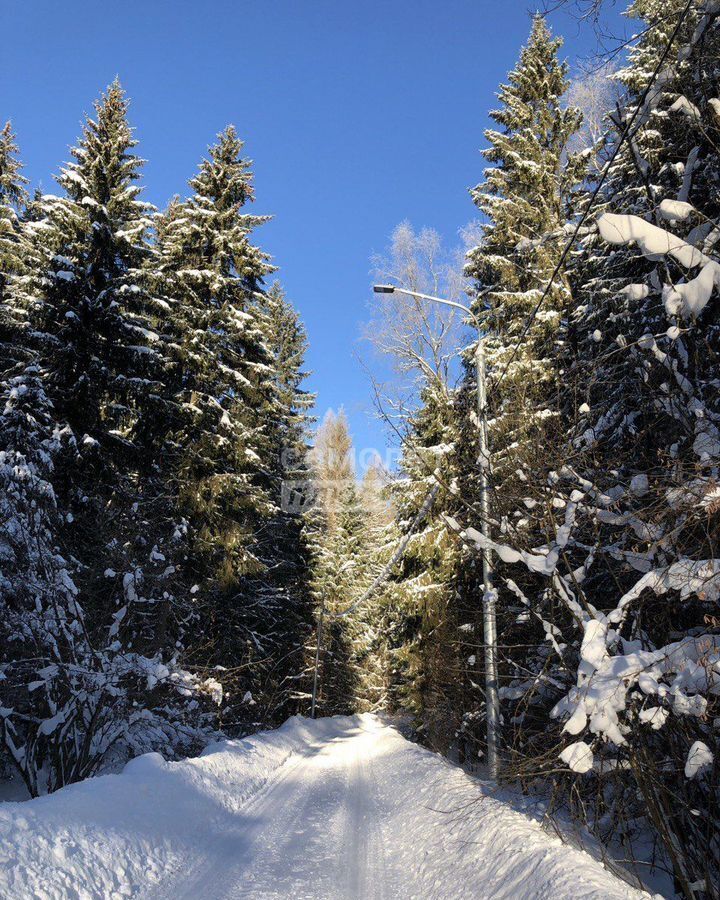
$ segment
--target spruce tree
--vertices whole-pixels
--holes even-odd
[[[487,130],[488,148],[482,152],[490,164],[483,183],[472,191],[473,200],[485,217],[479,245],[468,253],[466,274],[475,280],[471,293],[474,325],[480,327],[487,359],[491,455],[493,459],[493,516],[512,527],[532,525],[523,502],[534,485],[543,484],[552,462],[545,450],[562,431],[560,389],[563,382],[563,358],[567,337],[567,318],[572,308],[570,285],[565,268],[555,274],[566,238],[564,227],[573,214],[575,193],[585,168],[585,154],[568,154],[568,145],[582,122],[580,111],[562,104],[568,85],[568,66],[558,58],[563,39],[553,37],[542,15],[534,16],[528,42],[499,92],[500,108],[491,114],[502,130]],[[458,466],[463,475],[462,495],[472,502],[477,502],[478,421],[475,412],[475,358],[467,355],[467,375],[459,401],[461,435]]]
[[[296,708],[292,702],[296,679],[302,666],[304,644],[312,626],[312,607],[309,588],[310,566],[303,513],[308,500],[311,474],[308,455],[314,396],[303,388],[305,378],[304,359],[307,348],[307,337],[297,312],[286,297],[279,283],[275,282],[258,300],[257,311],[270,357],[267,387],[271,390],[263,422],[266,439],[265,473],[268,479],[268,488],[275,510],[257,535],[257,556],[264,568],[260,574],[246,579],[242,591],[254,600],[255,629],[270,664],[258,665],[254,675],[254,696],[263,706],[262,713],[266,721],[280,721]]]
[[[486,131],[489,147],[483,153],[491,165],[485,172],[485,181],[471,193],[475,203],[486,217],[479,245],[468,254],[466,273],[475,279],[471,304],[487,352],[490,452],[492,463],[491,525],[495,535],[517,547],[530,548],[543,544],[547,478],[554,467],[561,465],[558,454],[563,425],[560,391],[563,381],[563,355],[572,300],[567,272],[562,268],[549,286],[567,239],[564,227],[573,214],[575,192],[584,175],[585,155],[568,153],[568,145],[581,124],[581,112],[562,103],[568,84],[568,66],[558,58],[562,40],[553,37],[542,15],[534,16],[528,42],[498,95],[502,106],[490,114],[501,128]],[[468,372],[458,401],[460,435],[457,465],[460,472],[460,496],[471,506],[461,511],[463,520],[479,528],[478,422],[475,410],[475,360],[468,356]],[[481,678],[482,660],[479,655],[483,582],[477,551],[464,546],[457,571],[463,623],[475,635],[460,652]],[[501,640],[507,643],[531,643],[535,633],[518,636],[525,628],[525,615],[518,610],[513,595],[502,591],[498,611]],[[476,723],[476,739],[483,741],[477,725],[484,714],[482,699],[474,689],[466,700],[465,718]],[[520,585],[539,603],[548,602],[544,581],[530,574]],[[496,564],[494,577],[496,590],[510,573]]]
[[[403,559],[386,590],[390,704],[412,714],[419,731],[432,747],[447,750],[449,738],[460,725],[460,684],[457,679],[456,645],[460,623],[454,583],[459,549],[456,535],[449,531],[441,513],[453,513],[456,501],[451,492],[457,478],[456,459],[457,430],[454,394],[439,381],[429,383],[421,393],[419,409],[411,416],[399,476],[391,486],[397,528],[401,535],[413,520],[433,487],[439,486],[440,491],[427,517],[410,541]]]
[[[273,469],[282,471],[292,476],[296,471],[301,478],[307,471],[306,460],[309,436],[309,428],[313,420],[311,413],[315,400],[314,395],[303,388],[303,383],[309,374],[304,369],[304,361],[308,346],[307,334],[297,312],[287,298],[279,282],[275,282],[261,298],[260,307],[267,344],[272,360],[272,377],[275,389],[275,410],[273,415],[272,442]]]
[[[624,104],[614,115],[605,153],[617,151],[599,198],[598,233],[584,239],[573,266],[576,306],[571,322],[576,348],[564,400],[570,415],[567,454],[573,465],[560,473],[563,496],[578,503],[571,541],[564,551],[582,576],[582,596],[589,604],[581,636],[569,639],[572,685],[553,711],[573,739],[632,771],[632,779],[604,780],[597,817],[606,824],[602,838],[612,839],[613,822],[648,814],[684,892],[690,897],[692,883],[717,880],[720,859],[691,810],[705,807],[713,789],[706,781],[673,777],[670,773],[696,740],[712,746],[715,738],[694,712],[711,700],[703,677],[688,692],[687,674],[715,640],[705,632],[717,600],[714,573],[718,555],[716,491],[720,441],[715,352],[720,336],[717,235],[719,166],[716,103],[706,86],[717,83],[720,28],[715,17],[684,3],[637,0],[629,13],[641,21],[640,37],[619,77],[627,92]],[[614,695],[618,714],[609,718],[587,716],[589,692],[599,683]],[[667,662],[660,672],[645,664],[637,670],[636,650]],[[646,709],[659,711],[652,727],[647,727]],[[594,629],[600,636],[591,654],[587,649]],[[605,631],[604,623],[622,623]]]
[[[79,604],[70,564],[60,555],[58,543],[63,518],[51,483],[57,458],[72,435],[58,430],[50,403],[44,391],[40,371],[34,366],[2,383],[0,427],[0,479],[2,483],[0,557],[0,652],[3,662],[3,701],[2,732],[4,747],[33,796],[64,782],[64,772],[49,759],[56,729],[65,725],[66,713],[72,710],[75,682],[72,667],[89,663],[83,612]],[[39,691],[31,691],[30,685],[38,680]],[[46,719],[53,725],[41,728]],[[74,765],[68,753],[68,767]]]
[[[43,196],[36,214],[44,217],[29,228],[38,258],[33,271],[15,292],[15,302],[25,305],[51,366],[49,371],[58,415],[66,418],[80,434],[102,435],[118,449],[131,439],[139,402],[149,394],[148,380],[155,372],[157,335],[153,330],[153,298],[145,291],[140,268],[149,254],[150,207],[139,199],[141,159],[131,152],[137,144],[127,120],[128,102],[117,80],[95,105],[95,118],[87,118],[79,144],[71,151],[73,159],[56,178],[65,196]]]
[[[22,271],[24,251],[21,218],[29,198],[26,190],[27,180],[22,174],[22,165],[18,158],[18,147],[9,121],[0,132],[0,339],[2,343],[0,350],[0,368],[5,368],[16,355],[16,349],[11,346],[11,342],[17,331],[17,322],[14,322],[11,308],[8,304],[8,281]]]
[[[699,10],[690,9],[651,91],[642,103],[645,90],[664,53],[684,6],[681,2],[664,3],[642,0],[631,4],[627,14],[643,23],[639,40],[630,52],[628,64],[617,76],[626,91],[625,105],[611,116],[606,155],[615,149],[630,118],[635,115],[631,139],[623,140],[599,198],[597,213],[634,215],[682,237],[699,250],[711,254],[717,239],[711,224],[718,212],[715,139],[719,120],[705,86],[715,78],[716,27],[705,22]],[[619,240],[610,244],[598,233],[585,239],[575,262],[572,278],[582,286],[572,325],[578,349],[575,414],[582,423],[587,445],[605,441],[623,452],[630,450],[644,430],[642,422],[654,402],[655,379],[636,377],[638,366],[646,369],[647,353],[633,349],[644,333],[659,334],[673,324],[682,325],[689,317],[671,289],[691,277],[671,257],[658,266],[658,260]],[[673,346],[689,351],[685,343],[693,334]],[[617,352],[617,341],[631,348],[626,352]],[[590,410],[577,413],[577,406],[584,403]],[[614,238],[611,229],[603,237]]]
[[[484,132],[490,146],[482,152],[490,164],[483,182],[471,192],[475,205],[487,218],[480,245],[468,253],[466,273],[475,279],[477,296],[473,309],[487,333],[488,364],[494,372],[510,366],[503,383],[503,395],[510,393],[510,385],[527,406],[547,392],[545,386],[557,375],[554,358],[563,316],[568,309],[569,289],[564,273],[556,279],[539,313],[511,361],[512,351],[551,276],[565,240],[561,230],[567,221],[571,196],[582,174],[582,157],[567,156],[567,145],[580,126],[581,114],[573,107],[563,107],[562,99],[569,85],[567,64],[558,59],[562,38],[553,38],[543,16],[534,16],[529,40],[498,96],[502,106],[490,114],[501,129]]]
[[[93,730],[107,728],[107,735],[125,733],[125,747],[142,748],[149,734],[186,746],[197,737],[178,707],[155,686],[169,682],[173,671],[179,686],[176,665],[182,622],[189,614],[187,597],[177,595],[178,569],[170,563],[179,523],[168,505],[166,486],[161,480],[157,446],[149,439],[145,423],[159,417],[167,405],[163,383],[166,361],[156,325],[168,305],[147,290],[147,266],[152,254],[149,242],[150,208],[139,198],[141,161],[132,151],[136,144],[127,120],[128,102],[116,81],[95,105],[95,117],[87,119],[72,159],[57,178],[64,195],[36,197],[23,224],[27,253],[23,271],[11,281],[7,305],[16,321],[28,323],[16,336],[16,345],[36,362],[36,376],[60,432],[68,435],[68,448],[52,471],[51,485],[61,514],[54,519],[57,540],[67,558],[75,560],[73,578],[81,599],[86,637],[93,659],[105,674],[97,680],[125,686],[149,712],[139,731],[128,727],[131,708],[119,699],[109,720],[92,716],[84,737],[100,752],[106,744]],[[150,711],[159,700],[164,708],[161,725]],[[91,696],[106,704],[103,692]],[[195,692],[187,682],[187,697]]]
[[[308,622],[304,596],[305,560],[298,520],[282,511],[282,449],[287,439],[291,453],[300,452],[306,404],[300,388],[305,337],[297,318],[278,290],[265,294],[262,281],[272,269],[266,255],[250,242],[253,230],[267,219],[244,211],[254,198],[250,162],[242,156],[242,143],[232,126],[221,133],[189,185],[194,193],[186,200],[175,199],[158,223],[159,261],[156,290],[172,308],[162,332],[171,360],[167,385],[174,405],[165,436],[165,469],[186,527],[181,542],[187,553],[186,569],[198,585],[194,598],[199,619],[192,651],[207,661],[242,673],[230,692],[237,700],[223,711],[227,727],[248,727],[251,721],[276,721],[289,693],[280,687],[293,661],[276,667],[277,658],[285,654],[299,666],[300,622]],[[254,697],[252,705],[241,700],[249,693]]]
[[[316,608],[316,622],[324,621],[320,708],[327,714],[347,714],[355,710],[358,674],[353,655],[354,617],[338,617],[358,594],[361,573],[363,517],[352,459],[352,442],[345,413],[341,410],[337,415],[330,411],[319,428],[311,457],[316,491],[316,503],[308,514],[308,537],[312,564],[311,589]],[[314,645],[308,642],[308,653],[314,655]]]
[[[376,711],[389,707],[393,663],[389,654],[388,631],[391,620],[388,611],[387,582],[383,581],[375,586],[370,594],[353,611],[352,625],[353,659],[358,675],[355,692],[357,712]],[[368,466],[359,484],[358,495],[362,518],[360,557],[364,564],[356,580],[354,596],[347,603],[354,603],[375,584],[376,578],[383,575],[400,539],[391,494],[391,476],[377,456]]]
[[[271,360],[256,303],[263,278],[271,269],[265,255],[249,241],[251,231],[266,219],[241,211],[253,197],[250,163],[241,156],[242,144],[233,127],[225,129],[189,184],[195,193],[186,201],[173,204],[161,225],[160,270],[162,295],[171,301],[174,311],[166,329],[175,354],[173,385],[179,418],[173,439],[179,450],[177,463],[181,505],[191,523],[194,551],[205,560],[207,575],[231,590],[240,577],[263,570],[253,543],[258,527],[274,510],[264,472],[269,450],[262,422],[273,394],[265,387],[272,374]]]
[[[94,774],[109,749],[114,748],[119,757],[159,748],[169,755],[197,751],[212,733],[208,704],[196,702],[215,688],[179,669],[172,658],[144,657],[120,640],[126,607],[98,623],[97,610],[88,610],[78,586],[87,564],[66,552],[64,538],[70,515],[53,487],[63,469],[76,463],[78,447],[71,429],[56,422],[55,411],[45,391],[44,371],[31,364],[20,374],[11,376],[0,383],[0,649],[3,709],[0,718],[0,735],[6,759],[17,769],[33,797]],[[86,590],[88,604],[95,606],[98,601]],[[138,572],[131,586],[139,584]]]
[[[713,704],[711,683],[702,672],[717,658],[717,636],[707,627],[717,600],[717,477],[720,445],[714,351],[718,341],[717,154],[715,98],[707,96],[707,85],[717,83],[719,27],[714,14],[679,3],[636,2],[631,14],[647,18],[627,69],[620,73],[628,97],[615,114],[603,159],[612,159],[599,197],[597,233],[585,236],[566,279],[572,290],[566,343],[558,344],[556,404],[542,399],[561,424],[553,449],[538,466],[508,443],[493,446],[494,456],[505,453],[493,507],[508,517],[491,522],[506,565],[494,565],[496,584],[504,585],[501,642],[519,649],[508,654],[501,693],[505,727],[505,775],[557,772],[558,758],[569,770],[556,784],[583,817],[590,803],[599,836],[608,841],[635,828],[638,816],[648,816],[685,895],[717,881],[718,849],[694,818],[714,794],[713,779],[677,778],[678,763],[697,745],[715,750],[715,738],[703,713]],[[521,484],[514,498],[504,474],[509,459]]]
[[[275,283],[259,300],[258,311],[270,357],[269,387],[271,391],[265,416],[264,426],[267,440],[266,471],[270,480],[269,488],[276,511],[263,531],[262,542],[258,550],[267,574],[260,579],[268,588],[285,594],[290,604],[294,594],[299,602],[305,591],[303,586],[307,576],[307,558],[302,525],[311,472],[308,462],[310,430],[315,418],[310,414],[316,397],[302,387],[307,374],[304,370],[304,359],[308,345],[305,330],[296,311],[286,297],[279,283]],[[286,612],[292,618],[292,609]]]
[[[25,227],[29,258],[28,270],[13,281],[9,305],[29,322],[23,341],[39,361],[45,388],[59,421],[66,424],[77,437],[77,459],[56,473],[55,490],[68,512],[62,534],[72,555],[83,561],[80,589],[90,595],[85,604],[91,623],[105,623],[109,615],[124,609],[122,635],[138,649],[156,650],[168,638],[165,627],[173,595],[161,547],[170,540],[175,525],[156,504],[163,492],[157,481],[157,468],[141,424],[163,406],[162,381],[164,361],[156,328],[158,314],[165,309],[147,290],[143,268],[149,256],[150,207],[139,198],[141,160],[133,152],[136,143],[127,119],[128,101],[116,80],[95,105],[95,117],[86,120],[80,140],[57,179],[64,192],[62,196],[46,195],[33,202]],[[106,570],[119,573],[112,581],[105,577]]]

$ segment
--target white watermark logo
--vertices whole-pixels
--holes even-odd
[[[300,516],[307,514],[317,502],[319,496],[338,495],[346,488],[348,474],[360,480],[369,469],[376,468],[388,481],[397,470],[402,454],[399,448],[385,448],[381,450],[369,447],[358,450],[354,448],[342,455],[330,451],[325,454],[321,466],[314,466],[312,452],[305,456],[294,448],[285,448],[280,455],[283,474],[280,502],[282,512],[289,515]],[[333,473],[344,472],[345,478],[333,477]]]

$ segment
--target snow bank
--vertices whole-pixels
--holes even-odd
[[[467,900],[474,897],[498,900],[536,900],[542,896],[560,900],[641,898],[647,895],[626,885],[585,852],[573,848],[542,828],[533,801],[520,801],[511,791],[494,789],[419,746],[403,742],[393,730],[386,728],[380,737],[382,756],[374,763],[384,796],[393,800],[384,829],[386,840],[403,835],[393,850],[396,871],[415,871],[415,880],[402,891],[388,892],[389,897],[411,897],[424,900]]]
[[[199,757],[179,762],[166,762],[159,753],[148,753],[129,762],[120,774],[99,776],[67,787],[48,796],[19,803],[0,804],[0,898],[41,898],[45,900],[93,900],[140,896],[141,889],[156,882],[182,863],[199,841],[213,841],[224,817],[231,816],[297,753],[307,753],[338,728],[330,719],[313,722],[295,716],[278,729],[240,740],[211,744]]]

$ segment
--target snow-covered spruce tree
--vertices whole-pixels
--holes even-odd
[[[145,559],[160,536],[143,532],[150,512],[146,492],[150,478],[147,448],[136,432],[142,417],[158,404],[162,358],[155,348],[157,333],[152,330],[155,306],[144,288],[140,267],[148,256],[149,207],[138,199],[138,177],[142,161],[131,152],[136,143],[127,120],[127,101],[117,81],[96,104],[96,119],[88,119],[71,161],[57,177],[65,196],[44,196],[33,204],[33,217],[26,224],[32,267],[14,282],[8,303],[28,316],[27,341],[42,362],[43,379],[59,420],[67,423],[78,438],[78,463],[57,473],[55,487],[71,515],[64,535],[74,555],[89,562],[81,579],[106,597],[124,593],[120,581],[110,582],[101,574],[110,567],[121,573],[159,567]],[[133,617],[129,609],[124,627],[128,627]]]
[[[18,147],[9,121],[0,132],[0,350],[0,369],[5,368],[16,355],[12,346],[12,340],[17,330],[10,307],[7,303],[8,283],[12,276],[20,273],[23,263],[23,234],[21,226],[21,217],[28,200],[26,188],[27,180],[22,174],[22,166],[18,158]]]
[[[22,174],[22,165],[18,157],[18,148],[9,122],[7,122],[0,133],[0,372],[7,373],[16,365],[18,374],[27,364],[32,354],[20,336],[27,325],[27,315],[10,300],[10,282],[30,266],[29,247],[23,226],[23,219],[28,213],[29,196],[26,187],[28,181]]]
[[[164,337],[172,350],[173,362],[169,383],[175,406],[175,419],[168,434],[166,463],[172,472],[180,512],[186,521],[189,563],[199,586],[195,596],[202,625],[196,631],[204,662],[242,671],[244,680],[232,692],[239,698],[260,690],[264,669],[256,661],[272,659],[280,596],[289,599],[280,586],[274,584],[278,549],[273,544],[273,528],[279,521],[281,432],[298,426],[300,411],[287,407],[289,391],[296,391],[302,359],[282,359],[286,371],[280,377],[268,338],[270,316],[281,316],[262,293],[262,280],[272,269],[265,254],[250,242],[252,231],[267,219],[246,213],[244,208],[253,198],[250,162],[242,156],[242,143],[232,126],[218,136],[190,183],[193,193],[186,201],[174,201],[158,225],[160,260],[158,290],[173,309],[164,326]],[[224,713],[228,724],[262,712],[255,703],[251,710],[242,705]],[[286,557],[301,565],[296,539]],[[302,337],[298,332],[295,353],[302,356]],[[268,588],[258,594],[260,581]]]
[[[559,60],[562,38],[553,38],[543,16],[534,17],[530,36],[517,65],[499,91],[500,108],[490,113],[502,130],[486,130],[489,147],[482,153],[491,165],[484,173],[485,181],[472,191],[473,201],[486,218],[479,246],[468,253],[466,274],[474,279],[478,296],[472,308],[487,331],[486,348],[491,373],[497,373],[509,366],[502,383],[501,395],[493,397],[494,410],[502,420],[505,406],[513,403],[512,420],[534,420],[537,403],[553,396],[558,373],[555,359],[563,319],[569,307],[569,289],[564,272],[556,280],[513,358],[513,351],[560,257],[571,200],[583,172],[583,158],[567,154],[568,143],[579,128],[582,119],[578,109],[563,106],[562,99],[569,85],[567,64]],[[494,424],[494,433],[501,433],[502,422]]]
[[[279,283],[275,282],[258,300],[258,310],[270,355],[270,386],[273,390],[263,424],[268,443],[265,470],[269,477],[269,490],[276,510],[257,536],[257,556],[265,568],[258,577],[246,579],[245,593],[254,598],[258,619],[255,632],[263,635],[262,643],[270,663],[257,667],[263,671],[260,690],[255,695],[263,721],[277,723],[298,709],[292,700],[303,663],[304,646],[312,626],[312,604],[309,588],[310,565],[303,518],[311,475],[308,460],[310,429],[314,419],[311,412],[316,397],[302,388],[305,379],[304,360],[308,344],[305,330],[297,312],[286,297]]]
[[[717,747],[712,727],[717,693],[718,530],[716,497],[720,454],[719,410],[715,360],[718,344],[718,174],[716,98],[707,95],[707,85],[716,85],[720,31],[716,11],[679,4],[635,3],[631,12],[649,18],[627,70],[620,74],[629,92],[608,145],[611,153],[628,127],[632,138],[622,142],[603,189],[598,235],[586,239],[571,272],[575,302],[562,364],[568,374],[560,396],[570,435],[557,469],[545,481],[545,541],[526,551],[511,539],[496,548],[503,561],[545,578],[544,606],[530,601],[516,582],[512,590],[547,637],[546,661],[541,670],[525,661],[515,680],[503,687],[505,715],[519,723],[510,770],[534,774],[557,770],[558,756],[569,771],[554,794],[578,801],[580,813],[603,838],[630,841],[648,820],[681,891],[686,897],[717,896],[719,862],[714,813],[718,794]],[[549,732],[537,716],[551,699],[563,733]],[[482,535],[467,535],[482,546]]]
[[[466,273],[473,277],[472,308],[483,333],[488,365],[489,435],[492,463],[492,528],[515,546],[528,548],[544,541],[545,486],[548,472],[558,464],[562,432],[560,391],[564,381],[562,357],[572,300],[566,271],[560,271],[546,290],[562,256],[567,219],[572,216],[576,189],[583,176],[586,153],[572,154],[567,150],[582,121],[579,111],[562,103],[569,83],[567,64],[558,59],[563,40],[552,36],[542,15],[534,16],[529,40],[499,93],[501,107],[491,114],[501,128],[485,132],[490,146],[483,153],[490,164],[483,183],[472,192],[474,202],[486,217],[479,245],[468,254]],[[460,496],[478,509],[478,454],[474,358],[468,354],[467,376],[458,403]],[[499,566],[494,587],[501,590],[498,612],[502,644],[526,645],[545,640],[539,618],[531,616],[511,591],[502,590],[505,573]],[[464,618],[479,625],[483,589],[481,563],[474,551],[465,549],[460,556],[459,585]],[[542,579],[529,577],[518,587],[536,603],[551,603]],[[507,655],[502,677],[529,666],[525,651]],[[481,671],[480,632],[461,651],[463,658],[477,659]],[[470,724],[483,719],[483,700],[474,692],[477,698],[465,712]],[[463,522],[474,521],[472,511],[460,512]],[[541,671],[545,660],[539,659],[530,666]],[[507,728],[506,744],[517,739]],[[532,316],[545,293],[540,310]]]
[[[78,145],[71,151],[73,159],[56,178],[66,195],[41,197],[34,219],[27,227],[39,258],[33,262],[35,270],[22,279],[11,300],[25,306],[38,333],[36,339],[52,363],[50,374],[59,416],[67,418],[79,432],[113,431],[126,436],[138,418],[134,409],[149,391],[144,377],[152,373],[156,355],[151,346],[158,338],[150,329],[154,310],[152,299],[143,288],[140,267],[149,254],[150,207],[138,199],[141,159],[131,152],[136,144],[127,120],[128,102],[118,82],[113,83],[95,106],[96,117],[87,119]]]
[[[636,2],[629,11],[642,21],[641,37],[620,77],[628,92],[608,147],[612,151],[634,115],[630,140],[623,143],[602,191],[598,234],[585,240],[573,269],[576,303],[571,326],[577,358],[570,364],[565,404],[572,423],[566,466],[558,471],[554,501],[563,518],[571,507],[572,526],[562,536],[562,561],[550,575],[569,589],[564,597],[582,631],[566,631],[563,652],[575,684],[555,709],[570,743],[561,757],[575,773],[589,771],[569,787],[570,795],[592,797],[602,838],[633,834],[632,818],[645,814],[651,823],[686,897],[716,894],[720,867],[712,810],[717,801],[717,743],[709,724],[716,712],[718,536],[717,501],[720,442],[716,359],[720,336],[717,250],[720,101],[716,97],[720,32],[716,13],[701,3],[685,13],[686,3]],[[661,59],[679,22],[680,27],[670,52]],[[555,767],[556,747],[546,763]]]
[[[295,473],[302,479],[307,471],[307,454],[310,426],[314,420],[311,413],[316,397],[302,387],[309,373],[304,370],[304,362],[308,347],[307,334],[296,310],[286,296],[280,284],[277,280],[260,299],[260,311],[262,315],[267,344],[271,354],[276,397],[276,410],[272,438],[275,461],[272,469],[286,471],[292,479]]]
[[[352,457],[352,442],[345,414],[342,410],[336,414],[329,410],[317,432],[311,458],[316,497],[312,508],[307,515],[307,537],[311,554],[311,590],[316,609],[316,622],[323,621],[319,709],[327,715],[352,713],[355,708],[359,674],[355,662],[356,615],[337,618],[360,594],[366,574],[363,570],[363,516]],[[307,665],[306,670],[311,680],[315,648],[314,634],[306,645]]]
[[[173,203],[160,229],[161,274],[164,295],[172,300],[173,311],[169,329],[176,357],[174,380],[177,402],[181,404],[176,442],[180,446],[178,467],[182,503],[193,527],[195,551],[207,556],[207,574],[232,589],[240,576],[262,569],[252,547],[257,525],[273,511],[266,484],[259,483],[259,471],[268,453],[261,421],[272,393],[263,388],[272,375],[270,355],[255,298],[263,278],[270,270],[266,256],[249,242],[250,232],[266,219],[241,211],[253,197],[249,162],[241,157],[242,143],[231,126],[222,133],[190,183],[194,193],[187,201]]]
[[[75,575],[84,567],[78,560],[61,555],[62,534],[67,515],[60,507],[52,483],[65,456],[77,457],[75,437],[67,426],[59,427],[43,385],[43,371],[32,365],[1,383],[0,392],[0,727],[3,755],[16,767],[33,797],[93,774],[110,748],[124,743],[126,753],[162,747],[165,752],[190,752],[204,742],[201,709],[196,700],[195,711],[173,701],[173,695],[197,696],[201,687],[196,678],[124,649],[118,639],[120,617],[109,618],[110,630],[95,628],[100,644],[93,646],[91,624],[80,601]]]
[[[65,557],[73,560],[73,580],[80,593],[88,639],[104,672],[110,666],[118,700],[107,707],[130,753],[162,744],[168,752],[199,746],[193,723],[199,705],[190,698],[192,681],[176,669],[177,641],[185,611],[175,591],[177,571],[167,562],[177,525],[166,503],[155,450],[142,423],[164,409],[162,378],[164,362],[153,320],[165,308],[145,290],[145,275],[140,269],[151,253],[146,237],[149,226],[148,206],[138,199],[140,160],[131,152],[135,144],[127,119],[127,100],[116,81],[96,105],[96,118],[87,120],[72,161],[57,178],[65,194],[35,199],[23,227],[28,253],[23,271],[10,281],[7,303],[17,322],[27,322],[15,337],[16,346],[38,363],[36,376],[63,432],[73,436],[68,449],[53,466],[51,485],[60,510],[57,539]],[[94,766],[107,745],[99,731],[102,720],[92,716],[84,718],[85,738],[92,743]],[[83,751],[79,741],[68,747],[65,767],[86,765],[72,756]],[[189,699],[176,704],[172,697],[177,686]],[[130,729],[134,706],[146,712]],[[61,784],[68,777],[56,771],[48,783]]]
[[[298,313],[286,297],[279,283],[275,282],[267,293],[261,296],[258,309],[271,358],[271,383],[272,391],[270,413],[267,418],[268,461],[267,468],[272,477],[273,498],[280,511],[275,524],[281,528],[289,525],[293,531],[300,521],[298,515],[303,511],[304,492],[310,473],[308,458],[312,425],[316,422],[312,412],[316,396],[305,390],[303,384],[309,373],[304,370],[304,360],[308,346],[307,335]],[[274,538],[269,542],[276,545],[283,540]],[[297,549],[297,541],[293,538],[290,543]]]
[[[461,725],[460,711],[464,680],[459,674],[461,666],[457,653],[459,620],[454,587],[459,548],[457,537],[448,528],[441,514],[455,510],[457,502],[452,492],[456,476],[454,451],[457,439],[453,393],[442,380],[431,379],[421,392],[419,408],[409,418],[399,477],[391,485],[391,494],[396,515],[396,529],[401,534],[406,533],[433,488],[439,486],[439,493],[426,518],[411,539],[397,571],[392,576],[383,597],[386,608],[386,634],[390,707],[412,713],[416,729],[431,746],[446,753],[455,742],[454,737]]]
[[[30,366],[26,371],[3,382],[0,421],[0,527],[0,672],[2,705],[1,718],[3,749],[17,768],[33,796],[64,782],[67,768],[71,770],[82,762],[70,753],[54,765],[46,757],[60,751],[55,737],[69,710],[76,715],[78,709],[72,709],[74,685],[81,686],[81,668],[89,663],[84,620],[68,563],[58,552],[58,532],[62,520],[50,479],[64,440],[73,438],[57,429],[49,402],[43,390],[39,370]],[[77,730],[77,723],[68,722],[72,732]]]
[[[434,487],[440,491],[376,602],[383,620],[385,677],[390,708],[412,713],[418,730],[432,746],[448,751],[458,727],[460,702],[454,699],[464,690],[456,655],[458,618],[454,586],[457,540],[447,529],[440,513],[454,511],[457,501],[454,493],[457,432],[452,383],[458,372],[457,358],[462,339],[462,324],[453,309],[403,295],[390,295],[375,314],[367,337],[391,363],[400,385],[377,385],[379,413],[403,442],[399,476],[389,487],[395,513],[396,541],[404,537]],[[446,250],[437,232],[427,228],[416,231],[405,221],[393,231],[388,254],[374,259],[377,281],[395,283],[406,289],[459,301],[466,285],[461,273],[463,252]]]
[[[388,596],[385,582],[379,584],[353,612],[353,660],[358,673],[356,692],[356,709],[360,712],[387,709],[391,703],[389,691],[393,664],[389,654],[388,629],[392,617],[388,615]],[[354,602],[384,573],[386,565],[394,552],[400,536],[396,525],[390,487],[391,477],[377,456],[368,466],[359,485],[359,500],[363,517],[360,554],[364,562],[361,578],[356,580],[354,596],[349,600]]]

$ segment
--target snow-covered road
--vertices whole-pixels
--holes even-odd
[[[401,895],[391,892],[385,862],[382,824],[388,813],[381,806],[373,762],[377,730],[349,727],[325,743],[289,758],[271,781],[248,802],[224,839],[213,845],[197,867],[181,871],[178,876],[146,895],[154,900],[196,900],[200,898],[309,898],[383,898]]]
[[[311,721],[295,718],[274,732],[212,746],[200,758],[167,764],[155,753],[131,762],[121,774],[92,779],[36,801],[0,805],[0,897],[52,900],[135,897],[150,900],[238,900],[242,898],[289,898],[300,900],[380,898],[410,900],[500,898],[607,899],[648,897],[610,874],[590,856],[560,843],[532,818],[440,758],[412,744],[377,718],[369,715]]]

